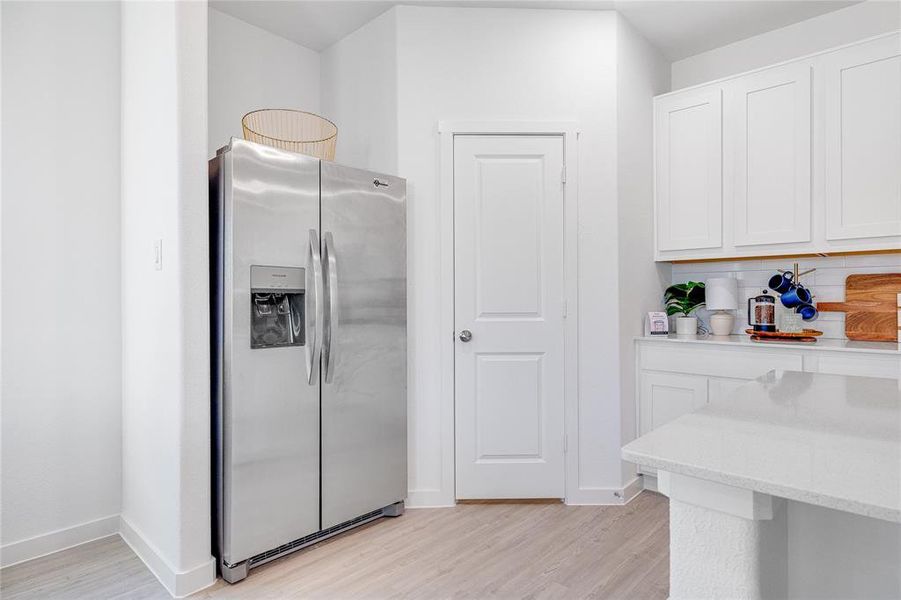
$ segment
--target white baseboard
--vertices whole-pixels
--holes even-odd
[[[431,508],[452,507],[456,505],[456,501],[453,496],[449,496],[441,490],[435,489],[430,490],[410,490],[405,501],[405,508]]]
[[[119,529],[119,514],[105,517],[8,544],[0,546],[0,567],[10,566],[76,546],[98,539],[117,534]]]
[[[623,489],[623,503],[627,504],[639,494],[643,491],[644,488],[643,477],[634,477]]]
[[[212,585],[216,580],[216,569],[215,560],[211,557],[205,562],[186,571],[176,571],[162,556],[140,531],[131,524],[125,517],[121,517],[119,528],[120,535],[157,578],[172,596],[176,598],[182,598]]]

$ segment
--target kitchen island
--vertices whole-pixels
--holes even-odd
[[[774,370],[734,391],[731,395],[655,429],[623,447],[623,459],[658,471],[659,490],[670,498],[670,598],[901,597],[901,401],[900,380]]]

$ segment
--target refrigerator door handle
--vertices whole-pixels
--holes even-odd
[[[307,291],[312,288],[312,292],[314,305],[313,310],[314,320],[312,324],[313,338],[307,345],[307,372],[309,385],[314,386],[319,383],[319,365],[323,346],[324,328],[324,308],[322,268],[319,239],[316,230],[309,229],[309,249],[307,277]]]
[[[327,326],[327,341],[324,352],[324,383],[332,383],[333,375],[337,358],[336,334],[338,326],[338,290],[337,267],[337,258],[334,247],[333,236],[331,232],[325,232],[323,236],[325,259],[326,278],[328,283],[327,292],[328,305]]]

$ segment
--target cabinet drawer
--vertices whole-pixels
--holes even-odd
[[[646,345],[640,349],[640,369],[646,370],[683,373],[739,379],[752,379],[760,376],[773,369],[803,371],[802,353],[780,352],[769,352],[758,348],[746,350],[742,349],[687,347],[680,344],[670,346],[658,345]]]
[[[861,376],[891,378],[901,378],[901,357],[888,356],[854,355],[843,353],[834,355],[828,354],[821,355],[818,360],[818,372],[822,373],[855,376]]]

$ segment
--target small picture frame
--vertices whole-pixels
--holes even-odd
[[[669,320],[665,312],[647,312],[648,315],[646,323],[646,335],[668,335],[669,331],[668,330]]]

